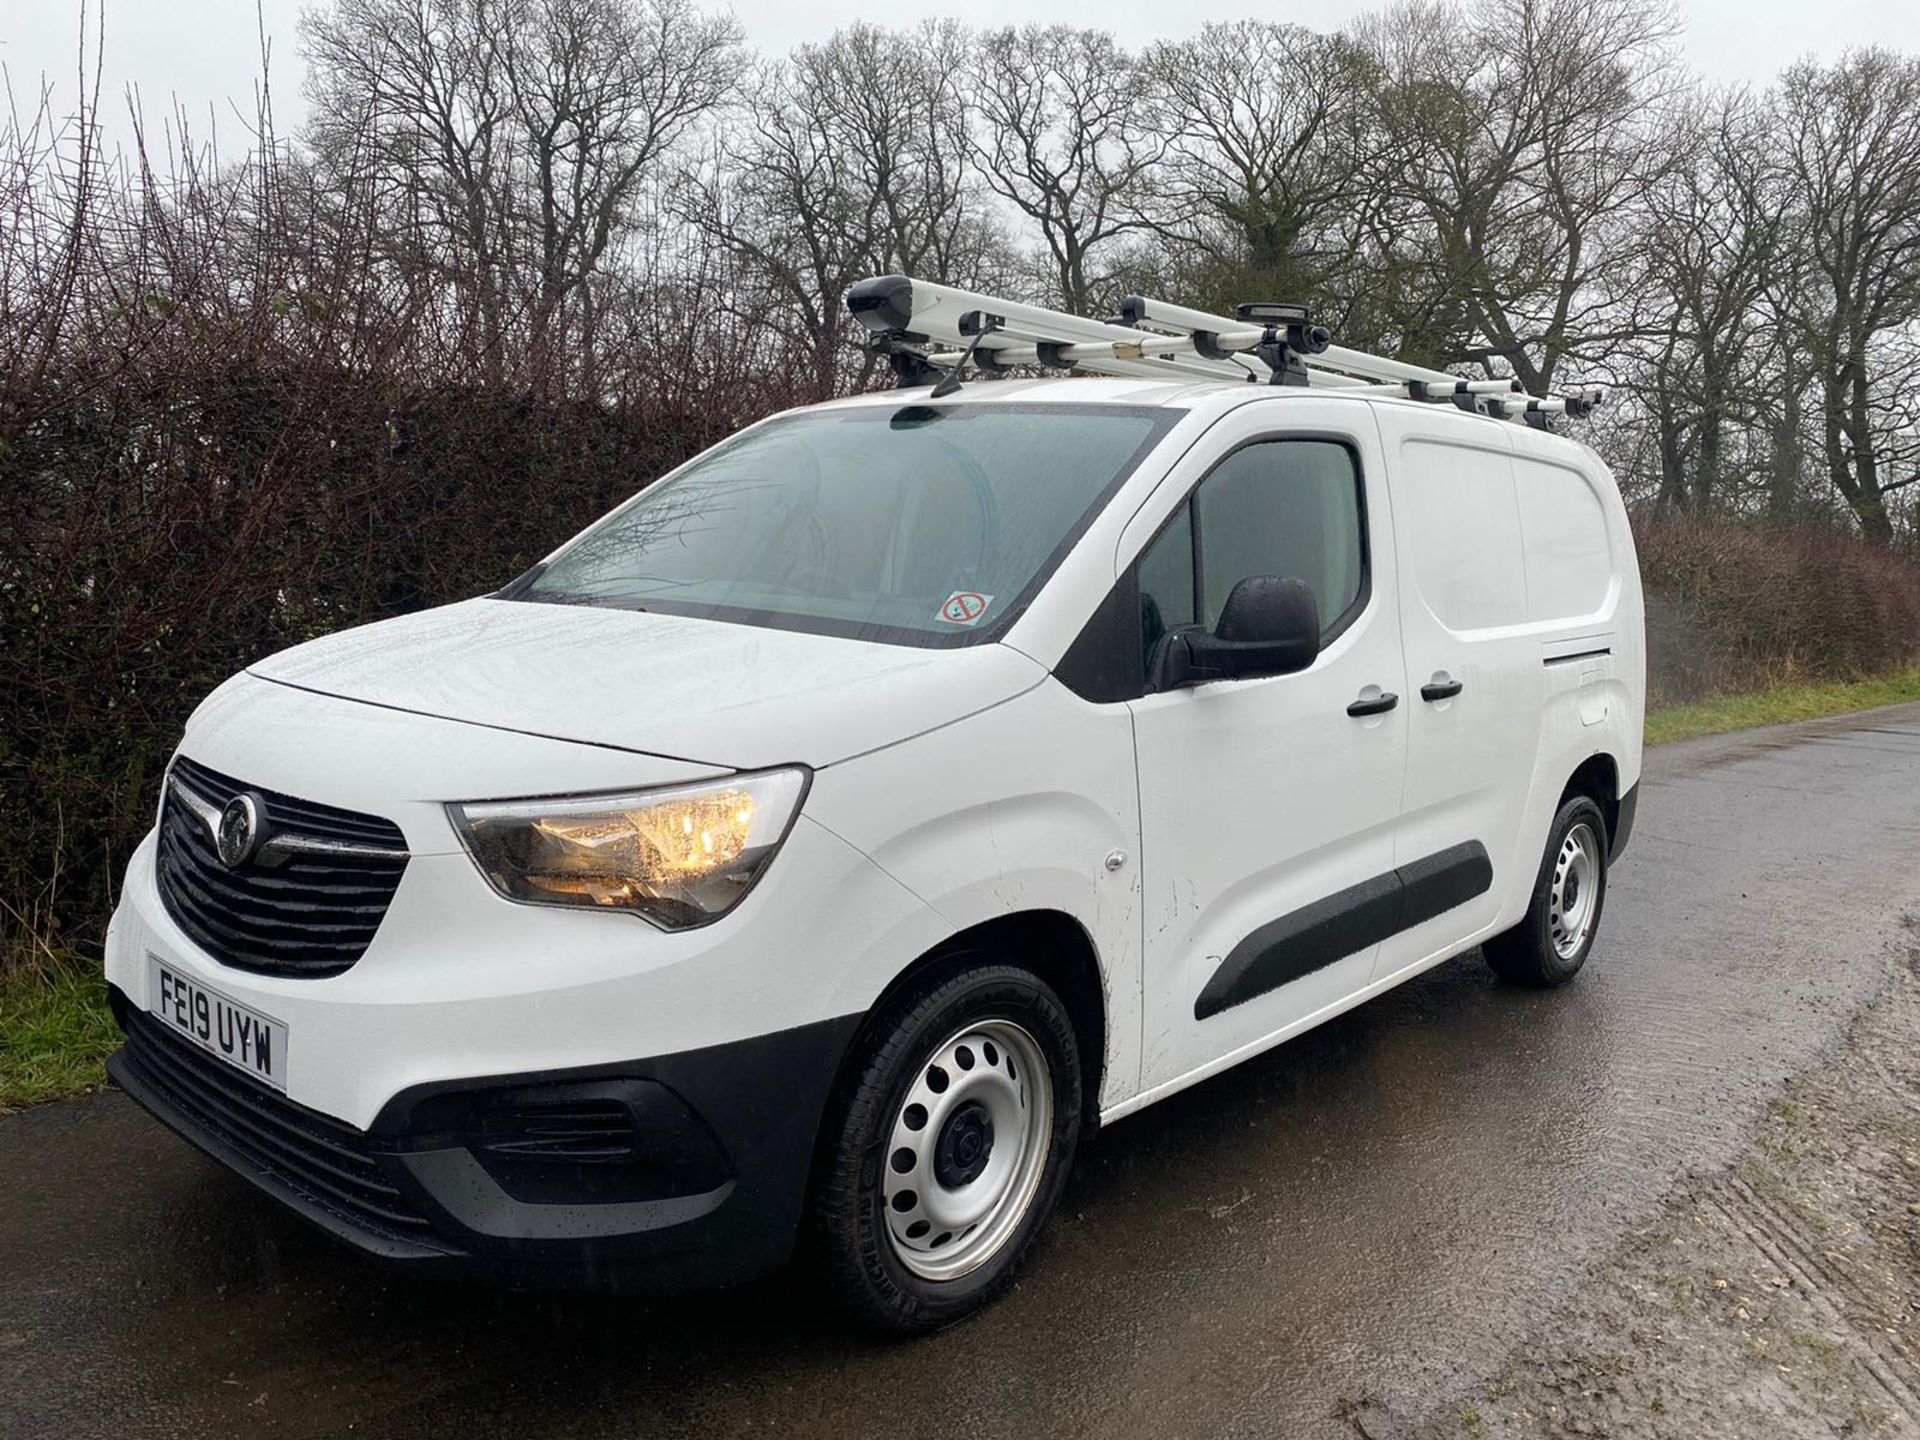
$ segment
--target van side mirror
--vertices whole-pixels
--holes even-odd
[[[1309,586],[1299,579],[1268,576],[1242,578],[1233,588],[1213,632],[1182,632],[1171,636],[1160,666],[1156,689],[1165,690],[1220,680],[1271,676],[1297,672],[1311,665],[1319,653],[1321,628],[1316,598]]]

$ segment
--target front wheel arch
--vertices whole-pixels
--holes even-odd
[[[1078,1039],[1064,1000],[1031,970],[979,950],[949,972],[922,968],[919,981],[879,1008],[850,1047],[846,1069],[822,1124],[809,1192],[804,1253],[855,1317],[897,1335],[925,1333],[970,1315],[1012,1284],[1066,1183],[1080,1139],[1085,1102]],[[1038,1094],[1049,1098],[1024,1126],[1014,1124]],[[950,1241],[957,1268],[946,1274],[939,1257]],[[986,1249],[970,1257],[964,1247],[977,1232]],[[968,1110],[998,1111],[982,1129]],[[997,1158],[1013,1161],[994,1180]],[[975,1125],[971,1154],[963,1132]],[[1024,1050],[1015,1070],[1015,1039]],[[989,1092],[1008,1102],[996,1108]],[[939,1045],[928,1040],[951,1030]]]
[[[1098,1123],[1099,1101],[1107,1060],[1108,1000],[1104,973],[1095,944],[1079,920],[1060,910],[1028,910],[1009,913],[955,932],[905,965],[874,1000],[843,1055],[833,1091],[838,1094],[863,1043],[869,1041],[875,1017],[883,1015],[900,995],[977,959],[983,953],[1033,972],[1059,995],[1071,1014],[1079,1047],[1084,1086],[1083,1123],[1090,1128]]]

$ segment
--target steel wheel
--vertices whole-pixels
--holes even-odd
[[[1053,1084],[1046,1057],[1030,1033],[1010,1020],[977,1021],[937,1046],[912,1083],[895,1116],[883,1172],[884,1210],[893,1254],[910,1272],[926,1280],[953,1280],[988,1262],[1015,1233],[1033,1201],[1046,1167],[1053,1126]]]
[[[1579,823],[1568,831],[1555,860],[1549,895],[1549,932],[1556,954],[1563,959],[1572,959],[1586,942],[1596,916],[1601,862],[1598,836],[1589,824]]]

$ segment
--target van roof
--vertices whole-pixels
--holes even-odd
[[[1452,405],[1377,394],[1346,394],[1340,390],[1250,383],[1067,376],[1046,376],[1031,378],[978,378],[936,403],[945,406],[999,403],[1061,403],[1137,406],[1223,413],[1246,404],[1264,401],[1278,403],[1292,396],[1387,407],[1416,412],[1436,426],[1485,425],[1500,427],[1495,432],[1537,452],[1567,445],[1586,457],[1592,454],[1588,446],[1564,434],[1536,429],[1461,410]],[[889,389],[836,399],[800,409],[812,411],[910,404],[925,397],[914,390]]]

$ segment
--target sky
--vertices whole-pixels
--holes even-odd
[[[255,0],[104,0],[103,92],[114,100],[108,130],[121,141],[130,133],[121,96],[136,88],[151,125],[181,103],[203,137],[214,125],[223,143],[245,148],[241,116],[252,121],[263,23],[271,48],[275,112],[283,132],[300,119],[298,17],[308,0],[260,0],[257,21]],[[822,0],[733,0],[731,7],[754,47],[772,53],[824,37],[856,19],[908,26],[930,16],[959,18],[980,28],[1033,21],[1098,24],[1129,46],[1190,34],[1208,21],[1258,17],[1333,29],[1370,5],[1361,0],[1270,0],[1258,5],[1236,0],[1109,0],[1094,8],[1077,0]],[[1686,25],[1683,46],[1689,64],[1712,80],[1763,81],[1802,54],[1831,58],[1850,45],[1878,44],[1920,53],[1920,2],[1904,0],[1677,0]],[[76,93],[81,0],[0,0],[0,56],[17,110],[31,107],[43,82],[51,85],[56,113],[69,109]],[[98,34],[103,0],[87,0],[90,32]]]

